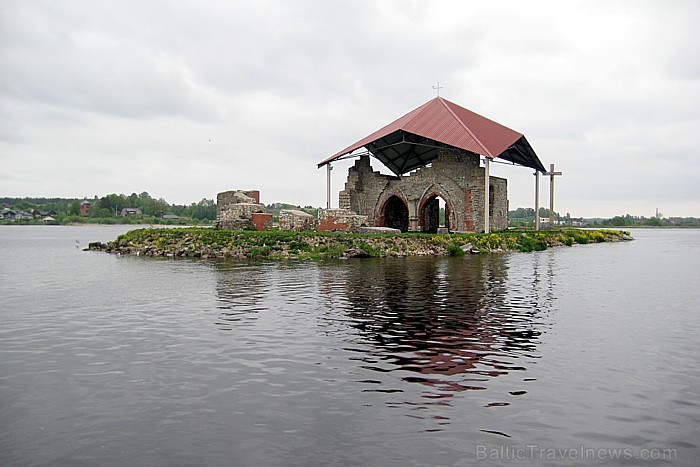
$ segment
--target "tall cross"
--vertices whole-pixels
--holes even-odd
[[[563,172],[556,172],[554,169],[554,163],[550,164],[550,171],[544,174],[550,176],[550,200],[549,223],[549,227],[553,229],[554,223],[554,176],[561,176]]]
[[[437,91],[437,97],[439,97],[440,88],[441,89],[445,87],[440,86],[439,81],[437,82],[437,86],[433,86],[431,87]]]

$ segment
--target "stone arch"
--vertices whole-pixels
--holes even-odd
[[[396,228],[404,232],[408,231],[409,221],[409,213],[408,204],[404,198],[396,194],[392,194],[383,202],[378,212],[375,225],[386,227]]]
[[[451,202],[450,198],[439,190],[426,191],[421,198],[418,216],[419,218],[419,229],[425,232],[436,233],[439,226],[439,197],[445,202],[445,227],[449,230],[456,228],[456,222],[453,202]]]

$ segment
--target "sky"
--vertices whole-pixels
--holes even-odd
[[[564,172],[555,182],[555,211],[575,217],[653,216],[657,207],[664,216],[700,217],[700,27],[700,2],[692,0],[544,1],[281,0],[231,1],[62,1],[0,0],[0,197],[86,197],[147,192],[172,204],[189,204],[231,189],[259,189],[262,203],[283,202],[305,206],[326,206],[326,170],[316,168],[319,162],[433,98],[439,81],[440,96],[524,134],[545,166]],[[534,179],[531,169],[492,163],[491,174],[508,178],[510,209],[534,206]],[[331,201],[334,207],[352,161],[334,164]],[[549,179],[541,179],[540,206],[549,204]]]

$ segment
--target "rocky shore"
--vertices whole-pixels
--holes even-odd
[[[429,234],[415,233],[393,234],[360,234],[329,232],[255,231],[237,231],[200,228],[148,228],[130,231],[107,243],[96,242],[90,243],[88,249],[122,255],[197,258],[258,258],[281,259],[287,258],[310,259],[401,256],[455,255],[513,251],[536,251],[555,246],[633,240],[628,232],[613,230],[591,230],[569,229],[546,231],[505,231],[487,234]]]

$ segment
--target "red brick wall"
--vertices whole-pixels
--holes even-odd
[[[255,226],[255,230],[272,230],[272,218],[273,218],[272,214],[264,213],[252,213],[252,221]]]
[[[349,223],[336,223],[336,218],[331,216],[326,217],[328,218],[323,218],[319,219],[319,221],[317,230],[321,232],[326,231],[346,231],[349,227]]]

